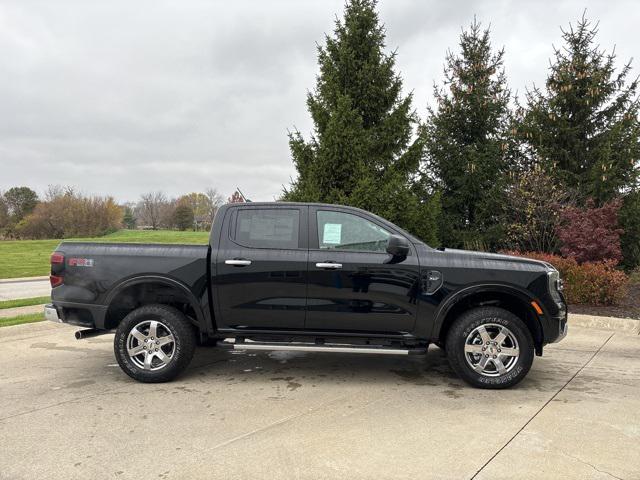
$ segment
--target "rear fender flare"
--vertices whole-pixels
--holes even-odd
[[[149,283],[159,283],[170,287],[175,288],[184,293],[190,305],[193,309],[196,315],[197,325],[201,328],[205,328],[205,320],[202,308],[194,295],[186,285],[179,281],[172,278],[158,275],[146,275],[130,278],[120,283],[111,289],[106,298],[105,302],[108,308],[115,298],[125,289],[135,285]]]

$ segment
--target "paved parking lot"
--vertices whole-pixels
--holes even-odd
[[[74,327],[44,323],[0,329],[0,479],[68,479],[241,478],[252,479],[293,478],[316,479],[517,478],[640,479],[640,337],[607,331],[573,328],[565,342],[550,347],[543,358],[536,358],[531,373],[519,387],[506,391],[473,390],[456,378],[435,346],[426,357],[400,357],[286,352],[242,353],[210,348],[199,350],[189,371],[176,382],[149,386],[133,382],[117,368],[111,348],[112,334],[80,342],[72,338]]]

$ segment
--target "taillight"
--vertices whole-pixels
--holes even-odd
[[[62,275],[62,271],[64,270],[64,264],[65,258],[63,254],[58,252],[54,252],[50,258],[51,267],[50,282],[52,288],[56,287],[60,285],[65,281]]]

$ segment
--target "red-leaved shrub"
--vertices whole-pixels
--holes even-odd
[[[565,285],[564,293],[569,304],[612,305],[617,303],[626,295],[628,278],[624,272],[616,269],[616,261],[606,260],[598,262],[590,262],[579,264],[575,259],[562,257],[550,254],[534,252],[528,252],[522,253],[514,251],[508,251],[503,253],[530,258],[547,262],[554,266],[560,273]]]
[[[572,207],[567,207],[562,210],[561,215],[562,224],[557,229],[557,233],[562,245],[560,250],[565,257],[575,258],[578,263],[612,260],[617,264],[622,260],[620,237],[624,231],[618,225],[618,215],[621,205],[620,200],[614,200],[596,208],[593,200],[588,200],[584,208]]]

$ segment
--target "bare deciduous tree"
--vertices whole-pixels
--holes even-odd
[[[67,189],[51,189],[46,193],[49,199],[39,203],[31,214],[26,217],[16,226],[14,234],[20,238],[57,238],[101,236],[121,228],[122,220],[122,210],[111,197],[86,196]]]
[[[143,194],[137,208],[139,217],[143,224],[150,226],[153,230],[157,230],[160,224],[163,208],[168,202],[165,194],[159,190],[155,192],[150,192]]]
[[[171,229],[175,228],[174,217],[176,208],[178,204],[177,199],[168,199],[165,203],[161,204],[160,208],[159,219],[159,228],[167,229]]]
[[[215,216],[218,210],[224,203],[224,197],[214,188],[210,188],[205,192],[209,202],[209,212],[210,222],[212,223]]]
[[[245,199],[241,192],[237,190],[228,198],[227,203],[244,203]]]
[[[7,225],[9,221],[9,212],[8,207],[3,197],[3,194],[0,190],[0,229],[1,229]]]
[[[507,216],[507,240],[511,248],[526,252],[531,251],[553,253],[557,251],[560,243],[556,232],[561,221],[560,213],[563,206],[571,203],[571,196],[562,189],[555,185],[551,177],[541,170],[534,170],[522,174],[517,178],[507,192],[507,201],[505,205],[505,212]]]
[[[72,186],[52,185],[49,184],[44,196],[46,201],[50,202],[66,195],[71,197],[75,196],[78,192],[76,192],[76,188]]]

